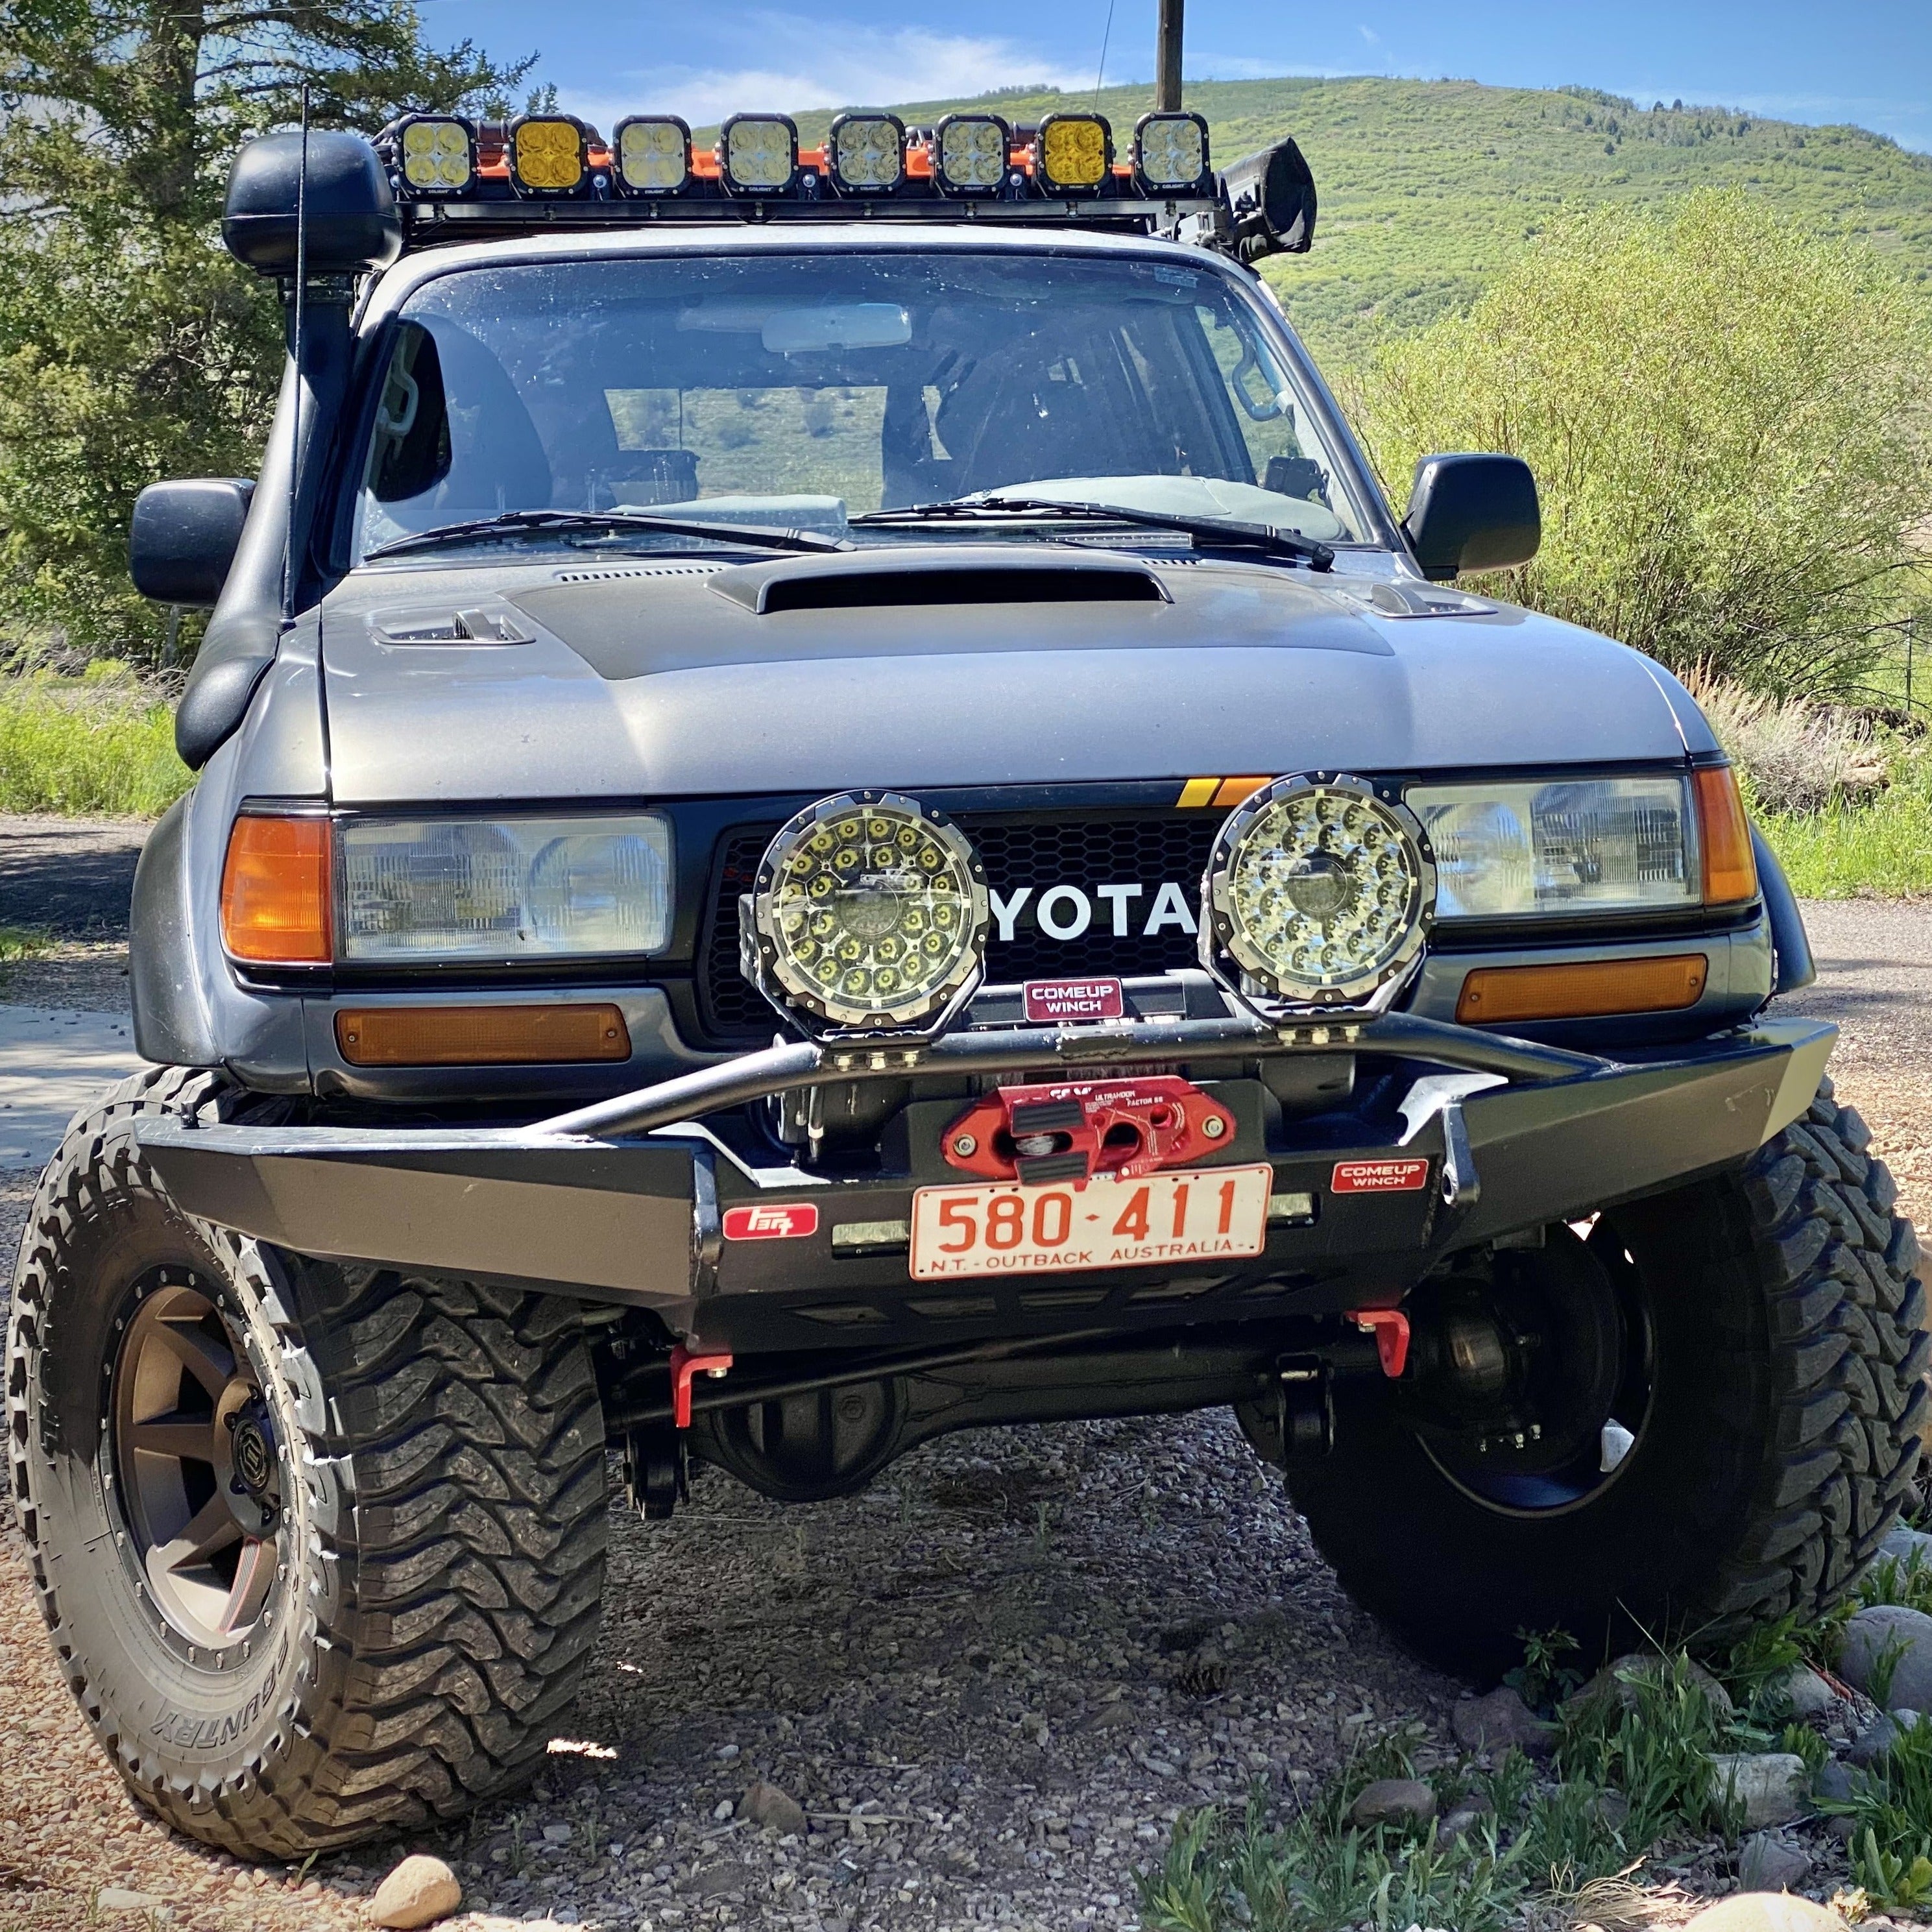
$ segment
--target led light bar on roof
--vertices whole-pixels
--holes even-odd
[[[650,195],[673,194],[685,188],[690,178],[690,129],[679,116],[628,116],[618,124],[614,137],[614,152],[620,187],[632,194]]]
[[[1054,194],[1093,193],[1106,180],[1112,160],[1111,128],[1104,117],[1093,114],[1054,113],[1046,116],[1040,124],[1035,147],[1036,165],[1042,184]]]
[[[938,124],[933,141],[934,175],[943,193],[959,196],[988,196],[998,194],[1006,177],[1011,134],[1006,123],[998,116],[956,113],[946,117]]]
[[[726,120],[721,130],[718,152],[722,176],[728,188],[737,193],[783,194],[792,187],[798,169],[798,139],[795,124],[786,116],[736,115]]]
[[[897,188],[905,175],[905,134],[903,124],[893,115],[851,112],[841,115],[832,122],[824,150],[833,182],[842,193],[860,194],[887,193]]]
[[[564,194],[574,193],[583,184],[589,169],[586,129],[572,117],[525,116],[512,122],[509,132],[509,152],[512,179],[520,190],[532,194]]]

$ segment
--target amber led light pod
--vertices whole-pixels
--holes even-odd
[[[267,965],[309,965],[328,963],[332,956],[330,823],[326,817],[245,814],[238,817],[232,829],[224,868],[220,902],[223,944],[230,957],[244,963]]]
[[[359,1066],[420,1066],[560,1064],[626,1060],[632,1048],[622,1013],[614,1004],[505,1006],[412,1006],[344,1010],[335,1016],[337,1045],[346,1063]]]
[[[1466,976],[1455,1014],[1459,1022],[1480,1025],[1586,1016],[1595,1017],[1682,1010],[1696,1004],[1708,982],[1708,956],[1696,955],[1478,969]]]
[[[1731,904],[1756,898],[1759,890],[1754,852],[1734,768],[1727,765],[1700,767],[1694,774],[1699,826],[1704,902],[1710,904]]]

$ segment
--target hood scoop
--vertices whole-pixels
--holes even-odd
[[[1061,552],[1040,557],[979,546],[946,556],[926,553],[916,560],[891,551],[825,560],[794,559],[721,572],[708,586],[717,595],[761,617],[790,611],[1018,604],[1165,603],[1172,599],[1152,570],[1112,557],[1084,557]]]
[[[480,644],[488,645],[520,644],[531,642],[531,634],[506,605],[480,605],[455,609],[447,607],[424,606],[373,613],[368,620],[371,637],[379,644],[395,646],[449,645]]]

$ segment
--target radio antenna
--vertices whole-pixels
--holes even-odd
[[[302,388],[306,378],[305,340],[307,266],[307,205],[310,109],[310,83],[305,80],[302,86],[300,157],[298,182],[295,286],[292,309],[292,344],[295,380],[292,394],[291,436],[286,523],[283,568],[283,613],[285,620],[292,618],[295,590],[295,549],[302,457]]]

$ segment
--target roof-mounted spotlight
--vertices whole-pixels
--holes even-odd
[[[411,116],[399,122],[390,131],[389,156],[406,192],[419,195],[440,196],[460,193],[472,186],[476,174],[475,134],[468,121],[456,116]]]
[[[950,196],[980,196],[998,195],[1005,179],[1012,136],[1006,122],[995,115],[961,113],[945,116],[935,130],[932,147],[934,176],[942,192]]]
[[[1108,178],[1112,161],[1112,128],[1105,117],[1090,113],[1053,113],[1045,117],[1040,123],[1035,146],[1036,168],[1042,185],[1052,194],[1090,194],[1097,190]]]
[[[681,118],[668,116],[627,116],[616,128],[613,142],[619,188],[630,194],[652,196],[675,194],[684,188],[690,178],[690,129]]]
[[[526,115],[511,123],[508,146],[512,182],[522,194],[543,196],[574,194],[583,186],[589,171],[587,129],[572,116]]]
[[[825,148],[833,183],[844,194],[860,195],[886,194],[896,188],[905,175],[905,130],[896,115],[870,112],[850,112],[840,115],[832,124]]]
[[[1185,193],[1202,188],[1209,175],[1208,128],[1204,117],[1190,112],[1156,112],[1143,115],[1136,126],[1134,158],[1136,177],[1144,190],[1153,194]]]
[[[717,148],[722,176],[727,188],[736,194],[779,194],[790,190],[798,171],[798,136],[794,122],[784,116],[744,114],[732,116],[723,123]]]

